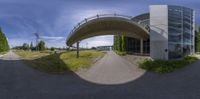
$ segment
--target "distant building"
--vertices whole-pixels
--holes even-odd
[[[112,50],[112,46],[99,46],[95,48],[98,50],[101,51],[108,51]]]

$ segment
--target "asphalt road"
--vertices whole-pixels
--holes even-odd
[[[128,61],[119,56],[115,53],[112,51],[108,51],[106,55],[101,59],[94,64],[89,70],[85,71],[83,70],[77,73],[79,76],[86,80],[94,83],[110,85],[117,84],[121,84],[129,82],[134,80],[141,76],[145,73],[145,71],[132,64]]]
[[[128,83],[116,85],[105,85],[97,84],[86,81],[78,76],[74,73],[68,73],[61,75],[56,75],[44,73],[38,71],[33,69],[28,66],[26,66],[23,62],[19,60],[17,56],[11,52],[2,58],[5,60],[0,59],[0,99],[200,99],[200,60],[191,65],[176,71],[176,72],[161,75],[147,72],[137,79]]]

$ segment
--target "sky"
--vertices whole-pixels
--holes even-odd
[[[85,18],[97,15],[98,14],[111,14],[115,13],[120,14],[131,16],[136,16],[143,13],[149,12],[149,5],[165,4],[185,6],[194,9],[196,13],[196,22],[199,26],[200,22],[200,0],[0,0],[0,26],[3,31],[7,37],[9,41],[10,46],[12,47],[20,45],[24,43],[31,43],[31,42],[35,43],[35,37],[33,33],[38,32],[41,37],[41,40],[45,41],[47,47],[66,47],[66,39],[68,35],[74,26]],[[83,47],[88,47],[106,45],[113,45],[113,35],[108,36],[99,36],[91,38],[81,41],[80,46]]]

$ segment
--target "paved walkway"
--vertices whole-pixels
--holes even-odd
[[[82,79],[74,73],[68,73],[60,75],[56,75],[43,73],[33,69],[28,66],[26,66],[23,62],[18,59],[16,55],[11,52],[4,56],[4,60],[0,60],[0,98],[3,99],[199,99],[200,95],[200,60],[193,64],[184,68],[180,69],[175,72],[167,74],[158,74],[147,72],[137,79],[128,83],[117,85],[103,85],[99,84],[91,83]],[[11,58],[13,60],[7,60]],[[15,59],[11,57],[17,58]]]
[[[122,58],[112,51],[108,51],[106,55],[100,60],[92,66],[89,70],[85,71],[81,71],[77,73],[79,76],[86,80],[94,83],[103,84],[120,84],[129,82],[134,80],[143,75],[145,72],[144,70],[140,69],[136,66],[132,64],[128,61]]]

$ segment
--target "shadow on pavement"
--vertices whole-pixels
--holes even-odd
[[[81,78],[73,72],[67,72],[59,75],[44,73],[25,65],[23,60],[0,60],[0,97],[3,99],[196,99],[200,97],[200,63],[199,59],[196,63],[176,71],[172,73],[164,74],[158,74],[147,72],[144,75],[137,79],[128,83],[117,85],[101,85],[93,83],[88,82]],[[42,58],[47,58],[46,56]]]

